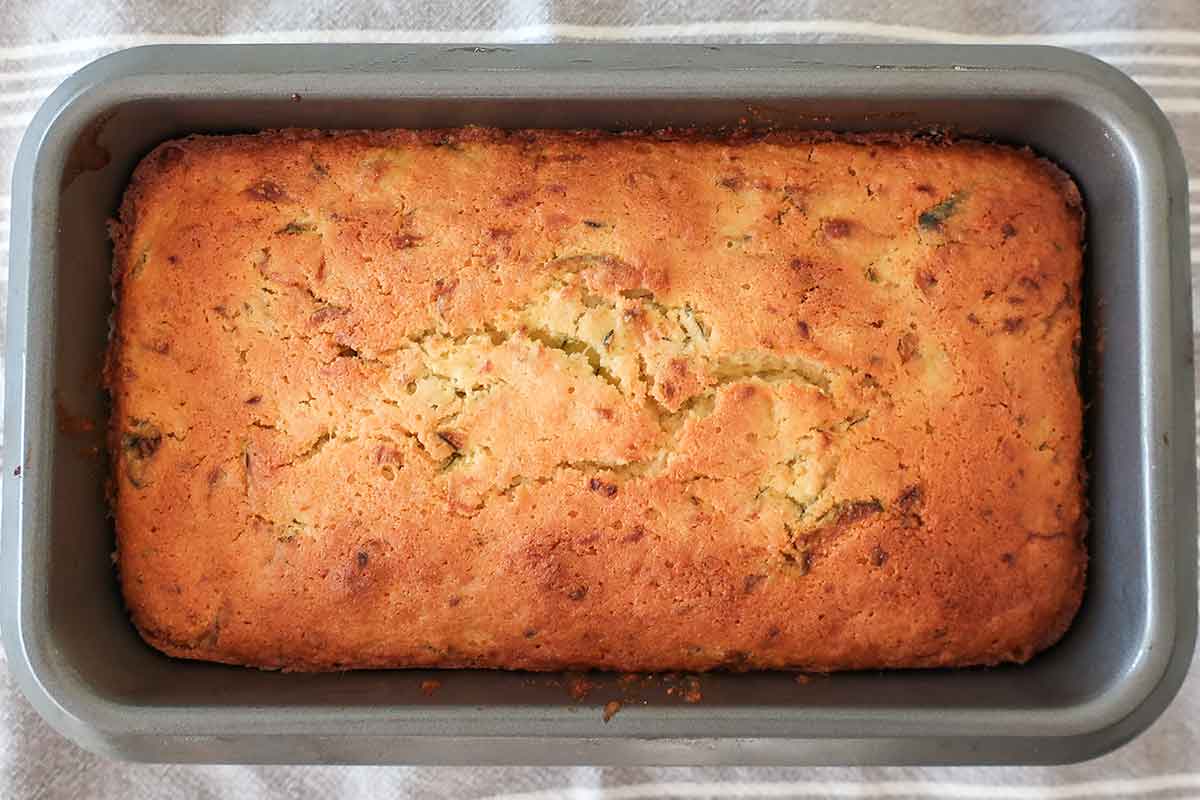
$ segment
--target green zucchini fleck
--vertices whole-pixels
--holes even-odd
[[[951,194],[945,199],[920,214],[918,218],[918,224],[921,229],[929,231],[940,231],[948,218],[957,212],[961,203],[965,198],[965,192],[958,191]]]
[[[280,229],[275,233],[282,235],[295,235],[308,232],[315,230],[315,225],[298,221],[291,221],[284,227]]]

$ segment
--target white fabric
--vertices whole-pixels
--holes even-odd
[[[781,0],[663,0],[502,0],[425,2],[400,0],[369,5],[268,2],[171,3],[164,0],[50,0],[46,2],[0,2],[0,233],[0,249],[6,252],[12,158],[24,126],[42,98],[72,70],[104,52],[144,43],[182,41],[464,41],[495,42],[577,40],[833,41],[917,41],[1063,44],[1091,52],[1126,70],[1155,95],[1177,129],[1191,172],[1200,169],[1200,0],[1137,3],[1126,0],[812,0],[788,3]],[[1152,729],[1118,751],[1084,765],[1049,768],[399,768],[164,766],[114,763],[85,753],[50,730],[21,698],[0,661],[0,798],[148,798],[166,796],[215,798],[492,797],[526,800],[605,798],[967,798],[999,800],[1200,796],[1200,673],[1194,668],[1178,698]],[[1200,247],[1200,195],[1192,194],[1191,227],[1194,247]],[[0,271],[6,283],[7,261],[0,258]]]

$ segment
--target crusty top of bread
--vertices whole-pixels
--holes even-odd
[[[848,668],[987,664],[1028,658],[1060,637],[1079,606],[1085,569],[1081,399],[1078,387],[1082,215],[1077,189],[1061,171],[1026,151],[975,142],[891,137],[464,130],[336,133],[301,131],[181,139],[160,145],[139,165],[114,226],[116,322],[108,369],[119,573],[132,619],[148,642],[173,655],[296,670],[400,666],[655,669]]]

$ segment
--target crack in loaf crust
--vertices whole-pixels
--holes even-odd
[[[108,367],[119,573],[132,619],[148,642],[172,655],[294,670],[400,666],[593,667],[627,670],[793,668],[816,670],[1020,662],[1060,638],[1080,603],[1085,568],[1081,401],[1077,385],[1082,217],[1077,191],[1065,174],[1026,152],[978,143],[880,137],[625,135],[472,130],[327,134],[298,131],[169,141],[142,161],[114,226],[117,319]]]

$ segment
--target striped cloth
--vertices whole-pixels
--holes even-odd
[[[7,189],[17,142],[35,107],[61,79],[89,60],[115,49],[160,42],[549,42],[566,40],[764,42],[863,41],[1059,44],[1090,52],[1125,70],[1153,94],[1175,124],[1192,174],[1200,169],[1200,0],[1137,3],[1130,0],[813,0],[788,3],[781,0],[646,0],[446,0],[437,3],[397,0],[362,9],[343,2],[300,8],[288,0],[252,4],[227,0],[193,4],[148,0],[54,0],[44,3],[9,1],[0,5],[0,182]],[[509,800],[683,798],[970,798],[974,800],[1200,797],[1200,671],[1194,669],[1176,701],[1148,732],[1116,752],[1084,765],[1052,768],[344,768],[148,766],[112,763],[83,752],[51,731],[20,697],[0,660],[0,798],[93,798],[209,797],[218,798],[489,797]],[[0,194],[0,249],[7,250],[9,194]],[[1192,195],[1192,247],[1200,251],[1200,196]]]

